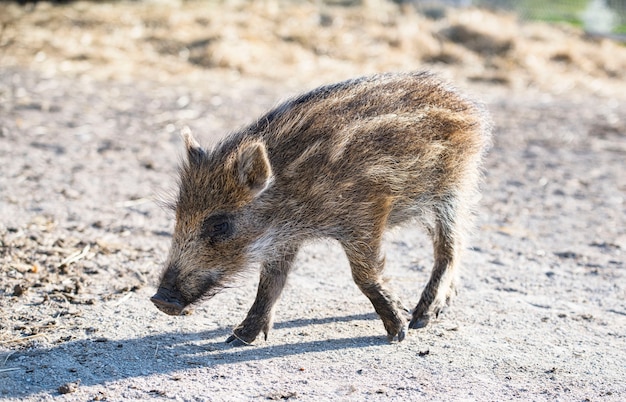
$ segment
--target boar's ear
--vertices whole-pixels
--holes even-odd
[[[193,136],[191,131],[189,127],[186,126],[181,129],[181,135],[185,143],[186,148],[189,162],[192,163],[199,163],[203,160],[206,155],[206,153]]]
[[[238,155],[237,166],[238,174],[240,182],[252,192],[253,196],[257,196],[267,188],[273,179],[271,166],[268,158],[266,149],[263,143],[259,142],[253,142],[251,143],[243,144],[240,149]]]

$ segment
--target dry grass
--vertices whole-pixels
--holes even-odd
[[[473,9],[448,11],[446,18],[437,21],[428,19],[410,8],[400,8],[383,0],[369,0],[361,7],[337,7],[318,2],[160,2],[74,3],[64,6],[53,6],[43,3],[29,9],[10,4],[0,5],[0,13],[4,29],[0,40],[1,64],[27,66],[51,74],[64,73],[106,79],[134,80],[138,77],[148,77],[160,81],[202,76],[207,71],[223,70],[264,79],[311,84],[374,71],[432,68],[447,71],[457,79],[464,78],[519,87],[534,85],[547,90],[560,92],[572,89],[582,89],[611,94],[623,93],[626,71],[626,48],[607,39],[590,39],[577,29],[537,24],[520,24],[514,16]]]

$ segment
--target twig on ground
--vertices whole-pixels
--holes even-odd
[[[78,251],[72,254],[65,259],[59,264],[58,268],[62,268],[67,266],[73,263],[78,261],[83,258],[87,255],[90,249],[90,245],[86,245],[81,251]]]
[[[13,351],[9,353],[8,353],[4,360],[2,364],[3,366],[7,364],[6,363],[10,357],[11,356],[16,352]]]
[[[130,291],[127,293],[122,297],[115,302],[115,305],[119,305],[123,303],[127,300],[132,296],[132,291]]]
[[[140,198],[132,200],[122,201],[118,202],[114,204],[116,207],[123,207],[121,208],[127,207],[131,207],[144,204],[147,203],[152,202],[152,198],[143,197],[145,198]]]
[[[41,334],[37,334],[24,337],[2,341],[0,341],[0,345],[4,345],[6,344],[23,342],[32,340],[33,339],[46,336],[43,333]]]

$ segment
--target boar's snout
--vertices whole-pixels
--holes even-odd
[[[157,293],[150,299],[158,309],[165,313],[169,315],[180,315],[182,312],[185,306],[180,300],[174,293],[174,292],[168,289],[163,287],[159,287]]]

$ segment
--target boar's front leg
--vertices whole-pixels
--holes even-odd
[[[275,304],[279,297],[286,283],[287,277],[297,253],[299,245],[290,247],[275,260],[267,261],[262,264],[259,283],[256,298],[244,321],[235,328],[232,335],[225,341],[234,346],[250,345],[263,330],[266,340],[269,331],[272,325],[273,312]]]

